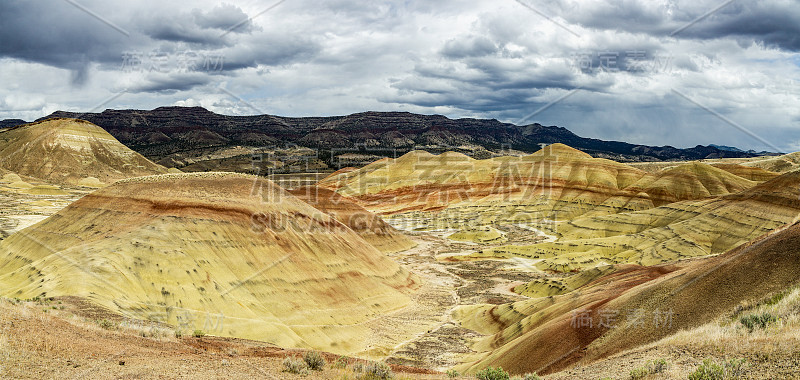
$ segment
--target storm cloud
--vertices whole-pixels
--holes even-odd
[[[278,2],[201,0],[185,4],[151,0],[136,2],[88,0],[7,0],[0,3],[0,118],[36,119],[58,109],[84,112],[96,108],[153,108],[165,105],[198,105],[225,114],[271,113],[290,116],[337,115],[368,110],[437,113],[453,117],[480,117],[512,122],[560,125],[584,136],[656,145],[691,146],[710,143],[773,150],[739,130],[743,127],[784,150],[800,150],[800,7],[797,1],[627,0],[511,0],[481,3],[463,0],[362,2],[337,0],[320,3],[301,0]],[[725,121],[706,110],[725,115]]]

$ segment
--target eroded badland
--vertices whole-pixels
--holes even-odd
[[[651,378],[685,378],[707,362],[746,378],[793,378],[800,370],[800,224],[800,175],[798,154],[740,159],[627,164],[594,157],[565,145],[553,143],[532,154],[506,155],[478,160],[459,153],[413,151],[395,159],[385,158],[362,167],[339,170],[311,185],[284,188],[264,177],[223,172],[185,173],[150,162],[93,124],[73,119],[53,119],[0,131],[0,377],[247,378],[359,378],[373,374],[363,367],[387,362],[398,378],[470,377],[489,367],[532,378],[629,378],[636,370]],[[283,359],[320,350],[328,366],[304,375],[289,373]]]

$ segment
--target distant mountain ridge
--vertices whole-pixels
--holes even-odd
[[[684,149],[667,146],[658,147],[580,137],[565,128],[538,124],[519,126],[492,119],[452,119],[439,115],[423,115],[404,112],[365,112],[343,116],[321,117],[283,117],[271,115],[243,116],[229,116],[217,114],[200,107],[161,107],[151,110],[106,110],[100,113],[80,113],[59,111],[38,120],[56,117],[84,119],[102,127],[121,142],[154,161],[179,153],[201,149],[242,146],[262,147],[295,145],[318,149],[329,152],[325,159],[330,163],[331,157],[346,152],[360,152],[378,156],[397,156],[417,148],[437,153],[448,150],[455,150],[481,158],[492,156],[491,152],[510,149],[531,153],[540,149],[542,144],[562,143],[584,151],[594,156],[626,161],[692,160],[710,158],[753,157],[758,153],[701,145]]]

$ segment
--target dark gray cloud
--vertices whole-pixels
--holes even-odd
[[[573,24],[591,28],[622,31],[680,38],[710,39],[732,37],[793,51],[800,51],[800,5],[795,1],[775,0],[753,1],[668,1],[634,0],[587,1],[562,0],[544,3],[527,0],[528,4],[534,4],[552,15],[560,17]]]
[[[587,136],[652,144],[685,146],[711,142],[748,147],[759,145],[722,124],[718,118],[671,92],[676,88],[695,101],[767,137],[800,150],[800,139],[791,135],[800,129],[800,41],[800,8],[796,0],[734,1],[696,22],[688,24],[721,4],[723,0],[520,0],[552,18],[546,18],[514,1],[476,2],[467,0],[358,2],[350,0],[284,2],[270,10],[274,2],[223,0],[197,0],[189,4],[163,1],[73,0],[78,7],[66,1],[8,0],[0,2],[0,103],[0,118],[15,117],[34,119],[57,109],[86,111],[126,89],[108,108],[153,108],[164,105],[199,105],[221,113],[238,114],[255,113],[250,103],[265,112],[288,115],[332,115],[369,110],[403,110],[460,117],[485,117],[514,122],[542,107],[551,106],[527,121],[564,126]]]
[[[174,93],[178,91],[187,91],[199,86],[208,84],[211,80],[208,76],[196,73],[164,74],[160,74],[149,75],[141,80],[134,82],[130,87],[123,89],[129,92],[136,93],[148,92],[165,93]]]
[[[3,22],[0,32],[0,56],[41,63],[70,70],[73,84],[84,84],[88,76],[88,66],[91,62],[116,60],[120,57],[115,51],[129,43],[130,38],[106,25],[77,8],[64,1],[35,1],[10,0],[0,2],[0,16]]]

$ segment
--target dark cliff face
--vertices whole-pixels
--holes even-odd
[[[724,150],[711,146],[697,146],[693,148],[681,149],[668,146],[657,147],[579,137],[565,128],[535,124],[520,126],[487,119],[452,119],[439,115],[422,115],[403,112],[367,112],[335,117],[310,117],[296,118],[267,115],[247,116],[229,116],[216,114],[201,107],[161,107],[150,111],[136,110],[107,110],[100,113],[77,113],[58,111],[46,117],[71,117],[87,120],[105,129],[124,144],[156,161],[174,154],[231,146],[276,147],[295,145],[321,149],[331,155],[348,151],[384,156],[401,154],[412,149],[426,149],[432,151],[457,150],[464,146],[481,147],[492,152],[509,148],[529,153],[540,149],[540,144],[563,143],[591,154],[623,161],[687,160],[693,159],[754,156],[753,152]]]

